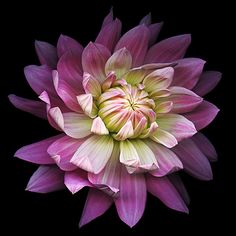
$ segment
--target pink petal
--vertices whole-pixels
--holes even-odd
[[[47,149],[48,154],[51,156],[51,159],[54,159],[56,163],[59,167],[60,168],[65,171],[71,171],[77,169],[77,166],[73,165],[70,161],[72,157],[79,147],[85,140],[86,139],[75,139],[71,138],[68,136],[63,136],[62,138],[58,139],[51,144]]]
[[[51,137],[47,139],[28,145],[21,148],[14,154],[14,156],[26,161],[38,164],[54,164],[55,162],[50,156],[47,152],[48,147],[56,140],[58,140],[63,135],[56,135],[58,136]]]
[[[26,189],[28,191],[40,193],[45,193],[57,191],[65,188],[64,181],[64,172],[60,170],[57,166],[47,166],[41,165],[31,177],[27,186]]]
[[[157,177],[165,176],[166,175],[179,170],[183,168],[183,166],[181,162],[174,152],[173,154],[173,152],[170,149],[166,148],[163,146],[158,144],[151,141],[147,141],[146,144],[150,147],[154,154],[156,158],[159,168],[150,172],[153,175]]]
[[[80,169],[78,169],[74,171],[69,171],[65,172],[65,177],[64,182],[66,186],[72,194],[74,194],[81,190],[82,188],[87,187],[92,187],[92,186],[88,180],[87,174],[88,173]]]
[[[119,216],[122,221],[131,227],[133,227],[139,221],[143,214],[145,208],[146,200],[146,185],[144,176],[142,174],[138,174],[130,175],[124,167],[123,167],[121,171],[120,188],[120,194],[118,198],[115,201],[116,208]]]
[[[81,227],[86,224],[105,213],[110,207],[111,206],[113,201],[111,197],[104,193],[95,189],[90,189],[86,201],[81,218],[79,223],[79,227]]]
[[[44,91],[46,91],[50,94],[54,95],[55,96],[56,94],[53,83],[52,76],[52,69],[49,67],[45,65],[39,66],[32,65],[25,67],[24,71],[26,79],[33,90],[39,95]]]
[[[174,69],[175,69],[175,72],[173,81],[172,86],[179,86],[184,87],[191,90],[196,84],[198,81],[201,74],[205,63],[206,62],[198,58],[185,58],[177,61],[176,62],[177,64]]]
[[[167,177],[163,177],[159,178],[151,176],[152,175],[147,175],[147,190],[156,197],[160,199],[165,205],[172,209],[183,212],[187,213],[189,212],[187,207],[185,203],[179,193],[171,182]]]
[[[114,142],[112,137],[103,135],[103,136],[98,135],[94,135],[90,137],[78,148],[71,160],[71,164],[72,163],[84,170],[97,174],[101,171],[103,170],[111,156],[113,148]]]
[[[163,24],[163,22],[159,22],[161,23],[155,23],[148,26],[148,27],[150,31],[150,33],[149,46],[153,45],[156,41],[162,28]]]
[[[28,112],[38,117],[45,119],[47,119],[46,109],[46,105],[43,102],[37,101],[32,100],[16,96],[17,95],[11,94],[8,97],[10,102],[17,108],[23,111]]]
[[[75,89],[70,83],[70,81],[68,81],[67,82],[66,77],[59,77],[59,75],[57,71],[53,71],[53,80],[56,91],[60,98],[61,98],[68,108],[79,113],[83,112],[82,111],[81,108],[78,103],[77,100],[76,96],[80,94],[81,92],[82,94],[81,89],[79,90]],[[66,55],[65,53],[64,55]]]
[[[145,63],[162,62],[172,62],[179,59],[184,57],[186,51],[191,42],[191,36],[188,34],[184,34],[186,35],[181,35],[169,38],[162,41],[156,44],[149,49],[145,58]]]
[[[115,52],[116,51],[124,47],[126,47],[132,55],[132,59],[133,67],[140,66],[143,62],[145,55],[147,51],[149,38],[150,37],[150,33],[146,25],[140,25],[130,30],[122,36],[120,40],[118,42],[115,48]]]
[[[105,26],[113,21],[113,8],[111,8],[109,13],[104,19],[102,25],[102,27],[106,27]]]
[[[203,96],[205,95],[214,89],[219,82],[221,78],[222,74],[220,72],[216,71],[206,71],[205,73],[204,71],[200,78],[197,84],[193,89],[193,91],[197,93],[199,96]]]
[[[109,134],[109,131],[106,127],[104,123],[100,117],[98,117],[100,116],[96,117],[93,121],[91,128],[91,132],[99,135],[105,135]]]
[[[93,95],[95,97],[99,97],[101,94],[101,86],[99,82],[94,77],[87,73],[84,73],[83,78],[83,87],[84,89],[87,94],[89,93]]]
[[[35,49],[38,56],[39,60],[42,65],[45,65],[43,64],[50,66],[52,68],[56,68],[57,62],[58,60],[56,48],[52,45],[46,42],[40,41],[35,41]]]
[[[188,206],[190,203],[190,198],[188,193],[180,177],[177,173],[175,173],[168,176],[169,179],[172,183],[183,199]]]
[[[209,160],[213,162],[216,161],[217,161],[217,153],[213,145],[210,141],[206,136],[199,132],[197,134],[192,137],[192,139],[194,142],[202,152],[203,154],[207,156]]]
[[[63,114],[64,120],[64,132],[71,137],[77,139],[85,137],[91,134],[92,119],[91,119],[87,116],[83,114],[73,113],[75,112],[68,112],[70,113],[65,113]]]
[[[164,98],[158,100],[158,102],[170,101],[174,103],[173,104],[171,111],[173,113],[184,113],[189,112],[193,110],[198,106],[200,105],[203,100],[203,99],[196,94],[189,90],[182,87],[170,87],[169,90],[171,93],[172,94],[168,97]]]
[[[109,23],[104,26],[103,26],[96,39],[95,42],[103,45],[111,51],[113,51],[114,48],[116,44],[120,37],[121,31],[121,22],[119,19],[115,19],[115,20]]]
[[[143,17],[140,21],[140,25],[144,24],[148,26],[149,25],[151,24],[152,20],[152,18],[151,13],[149,13]]]
[[[184,116],[176,114],[162,114],[164,115],[159,115],[157,118],[157,124],[160,126],[158,127],[172,134],[177,140],[177,141],[181,141],[183,139],[191,137],[197,132],[193,123],[184,117]]]
[[[100,44],[90,42],[85,48],[82,54],[82,63],[84,72],[86,72],[90,74],[101,83],[105,80],[106,76],[105,75],[105,64],[107,60],[110,56],[110,52],[107,48]]]
[[[200,130],[204,128],[210,124],[214,119],[219,111],[219,110],[216,106],[209,102],[205,101],[203,101],[196,109],[191,112],[184,114],[185,117],[189,120],[193,122],[197,130]]]
[[[191,139],[186,139],[173,148],[174,153],[175,152],[182,162],[185,170],[190,174],[195,177],[202,180],[211,180],[212,178],[212,172],[211,167],[207,158],[200,150],[196,145]]]
[[[75,40],[72,38],[64,35],[60,35],[60,36],[57,43],[57,52],[59,59],[64,53],[68,52],[72,52],[78,56],[81,56],[83,50],[83,46]]]
[[[117,78],[119,78],[123,75],[128,71],[129,71],[132,65],[132,57],[129,51],[125,48],[121,48],[121,49],[117,51],[110,57],[106,63],[105,68],[106,74],[108,75],[109,73],[114,71]]]
[[[121,166],[119,162],[119,147],[118,143],[115,143],[111,156],[105,167],[101,172],[97,174],[89,173],[88,176],[89,181],[94,185],[113,197],[115,197],[118,195],[120,183],[120,174]]]

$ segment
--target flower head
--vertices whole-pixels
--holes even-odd
[[[74,194],[85,186],[90,188],[80,224],[83,225],[104,213],[114,201],[121,220],[132,227],[138,222],[144,211],[147,191],[154,195],[170,208],[187,213],[189,199],[185,187],[176,172],[183,169],[195,177],[204,180],[213,178],[209,161],[215,161],[217,157],[214,148],[205,136],[198,132],[214,119],[219,110],[212,104],[203,100],[202,96],[214,88],[220,79],[221,73],[213,71],[203,72],[204,61],[197,58],[183,58],[191,40],[190,35],[181,35],[164,40],[154,44],[163,23],[151,24],[150,14],[143,18],[138,26],[130,30],[121,37],[121,22],[117,19],[113,20],[112,10],[104,20],[101,30],[94,43],[90,42],[85,48],[72,38],[61,35],[56,47],[45,42],[36,41],[35,45],[41,66],[30,65],[25,68],[25,76],[32,89],[38,94],[41,101],[34,101],[12,95],[9,96],[11,102],[18,108],[48,120],[61,134],[22,148],[17,151],[15,156],[40,165],[39,169],[32,176],[27,187],[29,191],[45,193],[61,189],[66,187]]]

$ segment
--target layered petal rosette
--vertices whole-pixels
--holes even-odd
[[[27,66],[24,71],[28,83],[38,96],[40,100],[35,101],[13,95],[8,96],[15,107],[45,119],[60,132],[57,136],[23,147],[16,152],[15,157],[41,165],[29,180],[27,190],[42,193],[50,192],[66,188],[74,194],[84,187],[90,187],[80,223],[80,227],[101,215],[114,203],[120,219],[131,227],[137,223],[143,214],[148,191],[172,209],[183,212],[188,212],[189,196],[177,172],[182,169],[198,179],[209,180],[213,177],[209,161],[214,161],[218,158],[214,147],[204,135],[198,132],[212,122],[219,110],[216,106],[206,101],[202,97],[213,89],[220,80],[221,74],[215,71],[203,71],[205,61],[198,58],[183,58],[191,40],[191,36],[186,34],[169,38],[154,44],[162,26],[162,23],[151,24],[151,15],[145,16],[138,25],[121,36],[121,23],[119,19],[114,20],[112,10],[105,19],[95,42],[90,42],[85,48],[75,40],[67,36],[61,35],[58,40],[57,47],[45,42],[36,41],[35,46],[41,65]]]

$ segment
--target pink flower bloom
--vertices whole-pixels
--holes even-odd
[[[175,210],[187,213],[189,200],[188,194],[177,172],[182,169],[191,175],[202,180],[213,179],[209,161],[217,161],[217,155],[215,149],[205,136],[198,132],[212,122],[219,110],[216,106],[206,101],[202,97],[216,86],[220,79],[221,73],[214,71],[203,72],[205,61],[197,58],[183,58],[191,40],[191,36],[186,34],[169,38],[154,44],[162,26],[162,23],[151,24],[150,15],[144,17],[139,25],[121,36],[121,22],[117,19],[113,20],[112,10],[104,20],[100,31],[94,43],[90,42],[84,49],[76,40],[61,34],[56,47],[48,43],[36,41],[35,48],[42,66],[31,65],[25,68],[24,73],[29,84],[42,101],[35,101],[9,94],[9,99],[15,107],[45,119],[62,134],[21,148],[14,155],[21,159],[41,165],[30,179],[26,189],[33,192],[45,193],[67,188],[73,195],[84,187],[90,188],[80,223],[81,226],[102,215],[114,202],[120,219],[131,227],[135,225],[142,216],[145,208],[147,191],[157,197],[167,206]]]

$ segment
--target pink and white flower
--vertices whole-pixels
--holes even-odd
[[[162,23],[151,24],[151,14],[144,17],[138,25],[121,36],[121,23],[119,19],[114,19],[112,10],[105,19],[95,42],[90,42],[85,48],[75,40],[67,36],[61,35],[58,40],[57,47],[45,42],[35,41],[35,47],[41,66],[31,65],[26,67],[24,71],[29,84],[42,101],[35,101],[9,94],[9,99],[15,107],[47,120],[60,134],[42,141],[23,147],[16,152],[15,157],[41,165],[29,181],[26,189],[33,192],[46,193],[66,188],[74,194],[84,187],[90,188],[80,223],[81,226],[102,215],[114,202],[120,219],[131,227],[137,223],[143,214],[145,208],[147,191],[157,197],[166,205],[175,210],[187,213],[189,200],[187,192],[177,172],[182,169],[198,179],[205,180],[213,179],[209,161],[217,160],[217,154],[213,146],[204,135],[198,132],[212,122],[219,110],[216,106],[206,101],[202,97],[216,86],[221,77],[221,73],[214,71],[203,71],[205,61],[198,58],[183,58],[191,40],[191,36],[187,34],[169,38],[154,44],[162,26]]]

